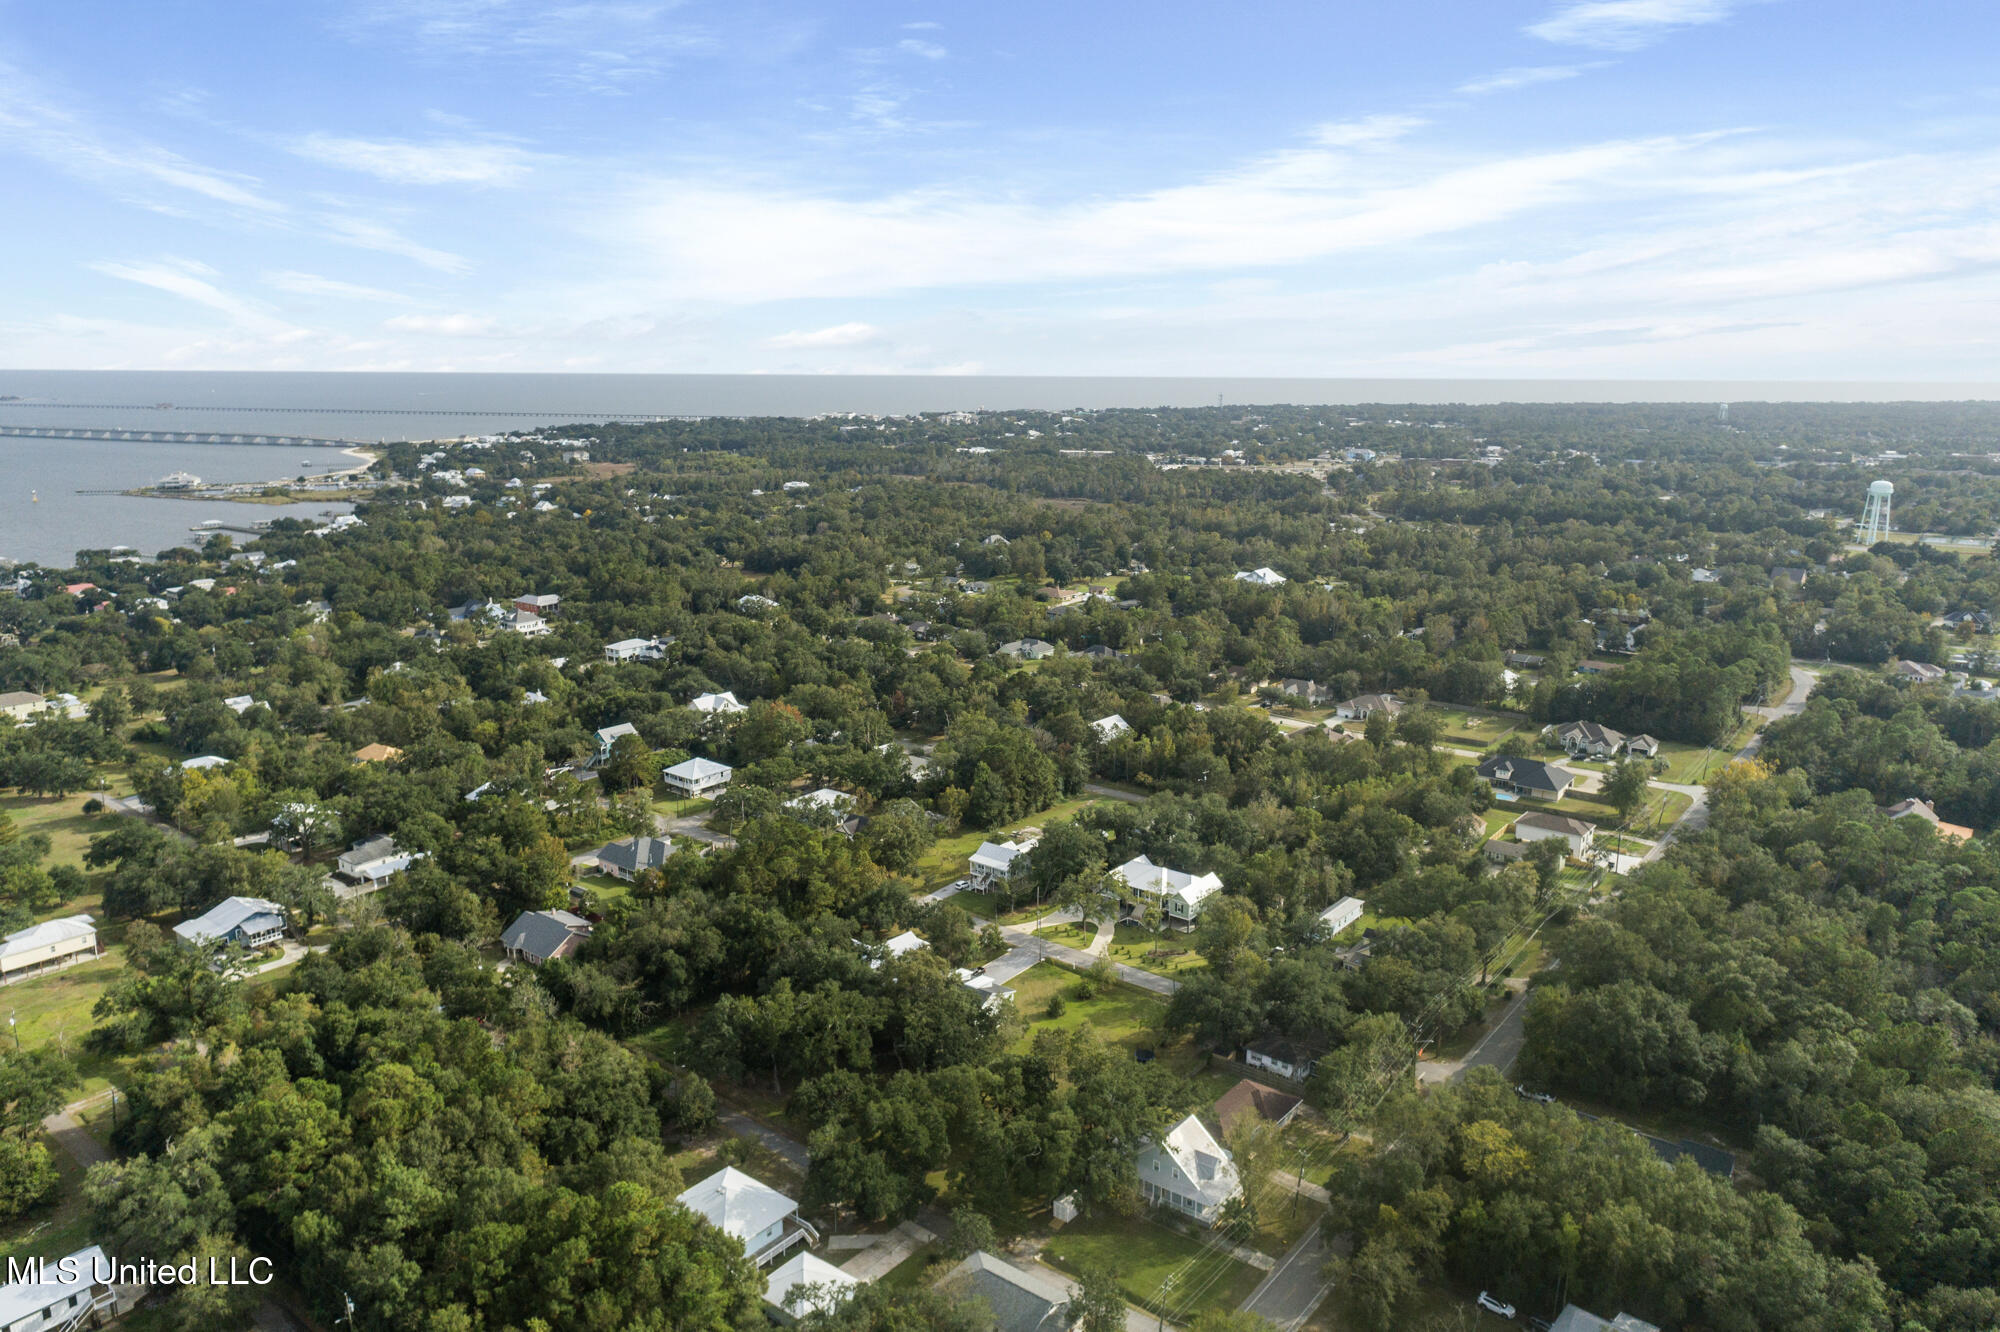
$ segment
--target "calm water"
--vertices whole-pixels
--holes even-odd
[[[355,461],[339,450],[0,437],[0,558],[67,566],[77,549],[127,545],[148,556],[178,545],[198,545],[204,538],[188,530],[208,518],[237,526],[279,517],[312,517],[327,512],[347,512],[352,506],[326,501],[275,506],[76,493],[81,489],[121,489],[151,484],[171,471],[184,470],[211,481],[284,480],[302,474],[301,461],[311,457],[311,475]],[[233,533],[239,543],[250,538]]]
[[[1429,404],[1513,402],[1962,400],[2000,398],[2000,385],[1711,381],[1594,381],[715,375],[305,373],[0,370],[0,406],[0,425],[271,433],[363,442],[450,437],[618,417],[879,414],[972,409],[1200,406],[1216,403]],[[318,502],[282,508],[75,494],[78,489],[127,489],[180,469],[214,480],[280,479],[298,474],[301,459],[345,465],[332,449],[0,438],[0,557],[58,564],[79,548],[127,544],[147,553],[193,540],[187,528],[209,517],[245,524],[253,518],[317,514],[335,506]]]

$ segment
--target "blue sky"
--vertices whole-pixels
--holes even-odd
[[[301,0],[285,5],[0,1],[0,364],[20,367],[1959,379],[2000,380],[2000,11],[1985,0],[1388,0],[1222,5],[1174,0],[983,4],[453,0]]]

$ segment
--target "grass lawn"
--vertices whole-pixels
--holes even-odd
[[[80,1196],[83,1173],[70,1155],[46,1135],[42,1138],[60,1172],[60,1185],[54,1204],[40,1207],[0,1225],[0,1260],[33,1256],[55,1259],[76,1251],[92,1241],[92,1226]]]
[[[1070,1223],[1049,1242],[1042,1255],[1048,1262],[1073,1276],[1092,1266],[1112,1272],[1129,1301],[1159,1312],[1161,1284],[1199,1258],[1198,1280],[1214,1275],[1216,1279],[1194,1292],[1168,1291],[1166,1304],[1191,1318],[1206,1311],[1233,1312],[1262,1279],[1257,1270],[1218,1253],[1205,1255],[1202,1243],[1142,1217],[1093,1216]]]
[[[651,803],[654,811],[672,818],[699,816],[712,809],[714,802],[705,798],[690,798],[671,793],[665,793],[662,787],[655,789],[664,793],[655,796]]]
[[[1485,749],[1519,728],[1520,722],[1518,718],[1475,711],[1469,709],[1433,704],[1432,709],[1442,724],[1438,739],[1438,743],[1474,749]]]
[[[117,1061],[83,1049],[83,1039],[96,1023],[91,1010],[101,995],[126,972],[121,949],[112,948],[103,957],[0,988],[0,1015],[15,1019],[14,1033],[23,1049],[55,1044],[75,1057],[86,1079],[78,1095],[90,1095],[107,1087],[118,1067]]]
[[[1060,803],[1009,825],[1005,830],[991,831],[975,830],[940,839],[919,860],[911,872],[927,892],[965,875],[969,857],[984,841],[1005,842],[1021,829],[1029,827],[1046,828],[1050,822],[1074,818],[1082,809],[1099,802],[1097,797],[1086,797]]]
[[[1036,929],[1035,934],[1039,937],[1080,950],[1086,950],[1094,940],[1097,931],[1094,926],[1085,926],[1079,923],[1066,923]]]
[[[1116,928],[1107,954],[1114,962],[1170,977],[1175,977],[1204,968],[1207,964],[1189,943],[1191,936],[1175,931],[1152,932],[1135,923],[1120,923]]]
[[[606,874],[578,874],[575,881],[590,892],[600,903],[605,905],[628,898],[632,890],[631,884]]]
[[[1662,831],[1679,820],[1692,804],[1692,797],[1682,792],[1649,790],[1646,800],[1632,820],[1632,831],[1643,833]]]
[[[1159,1045],[1157,1028],[1167,1009],[1164,999],[1121,983],[1097,987],[1094,996],[1087,1000],[1073,997],[1081,978],[1067,969],[1045,962],[1036,964],[1007,983],[1016,992],[1015,1009],[1030,1025],[1016,1047],[1016,1052],[1026,1052],[1036,1031],[1045,1029],[1066,1030],[1084,1027],[1092,1029],[1106,1044],[1128,1049],[1155,1048]],[[1060,1019],[1046,1016],[1049,999],[1059,993],[1065,997],[1066,1009]]]
[[[90,796],[80,793],[58,799],[21,796],[0,798],[0,810],[6,811],[20,835],[42,832],[51,838],[51,852],[47,864],[71,864],[81,866],[90,835],[108,830],[112,819],[84,815],[80,808]]]
[[[1518,818],[1521,811],[1507,803],[1497,803],[1481,815],[1489,836],[1497,835],[1508,827]]]
[[[1395,1326],[1403,1332],[1511,1332],[1522,1325],[1478,1309],[1470,1294],[1462,1294],[1438,1286],[1421,1286],[1396,1308]]]
[[[930,1284],[933,1277],[931,1266],[943,1257],[940,1244],[933,1243],[920,1246],[894,1268],[876,1280],[875,1284],[896,1291],[911,1291]]]

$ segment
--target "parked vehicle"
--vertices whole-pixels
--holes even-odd
[[[1514,1319],[1517,1311],[1514,1305],[1506,1303],[1482,1290],[1479,1294],[1476,1301],[1479,1307],[1502,1318],[1510,1320]]]

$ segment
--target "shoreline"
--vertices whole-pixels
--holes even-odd
[[[318,483],[338,480],[341,484],[330,489],[322,489],[317,484],[308,489],[299,489],[296,479],[215,483],[220,489],[205,487],[163,490],[154,485],[112,492],[130,497],[173,500],[192,500],[270,505],[317,502],[351,502],[348,481],[366,473],[381,457],[380,452],[371,452],[366,445],[348,445],[337,451],[356,461],[350,466],[325,472],[313,479]],[[281,490],[282,494],[266,494],[271,490]]]

